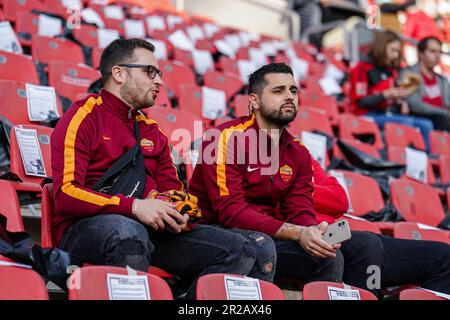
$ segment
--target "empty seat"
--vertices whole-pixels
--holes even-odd
[[[34,9],[42,11],[45,11],[45,6],[41,1],[37,0],[25,0],[27,1],[19,0],[3,0],[3,8],[4,18],[14,22],[16,19],[16,13],[20,11],[30,12]]]
[[[196,85],[189,84],[185,84],[180,86],[179,109],[185,111],[192,113],[199,117],[202,117],[202,106],[203,102],[202,97],[203,96],[201,87]]]
[[[234,108],[234,112],[236,117],[247,116],[249,115],[249,99],[247,95],[243,94],[237,94],[235,97],[233,104],[232,104]]]
[[[384,149],[384,144],[378,127],[374,121],[368,118],[363,117],[350,114],[341,114],[339,117],[339,132],[340,138],[350,141],[358,141],[369,144],[378,150]]]
[[[43,183],[45,177],[26,175],[19,147],[14,129],[12,129],[10,139],[11,168],[11,172],[17,175],[21,179],[23,183],[18,183],[13,186],[19,191],[41,192],[42,188],[41,184]],[[22,125],[22,129],[32,129],[36,130],[39,144],[44,163],[42,164],[45,169],[47,178],[52,176],[51,159],[51,146],[50,148],[51,137],[53,130],[52,128],[36,125]]]
[[[226,95],[227,101],[228,101],[236,94],[241,91],[244,85],[240,79],[236,76],[231,75],[212,70],[205,72],[203,79],[205,86],[224,91]]]
[[[401,291],[399,297],[400,300],[447,300],[443,297],[440,297],[435,294],[432,292],[421,289],[407,289]]]
[[[33,59],[38,62],[42,64],[47,64],[51,61],[63,61],[77,64],[80,63],[84,63],[84,56],[82,50],[78,45],[71,41],[59,38],[54,38],[41,36],[33,37],[32,44],[32,49]]]
[[[352,208],[353,208],[353,215],[358,216],[363,216],[373,212],[378,213],[385,205],[380,189],[376,180],[370,177],[349,171],[339,170],[335,170],[338,172],[342,172],[344,176],[349,194]]]
[[[55,87],[56,92],[60,95],[71,100],[72,102],[77,100],[77,96],[78,94],[87,92],[89,87],[93,82],[101,77],[100,72],[86,65],[72,63],[59,61],[51,61],[48,66],[48,77],[49,85]]]
[[[28,12],[20,11],[16,13],[16,22],[14,28],[20,42],[22,46],[31,46],[31,41],[32,37],[38,34],[39,20],[39,16],[35,14]]]
[[[327,115],[320,109],[312,108],[300,107],[297,114],[296,118],[289,125],[289,131],[295,136],[300,136],[302,131],[316,132],[320,133],[324,133],[330,137],[334,137],[333,131],[329,120]]]
[[[406,221],[422,223],[432,226],[437,226],[444,219],[445,215],[439,196],[436,190],[430,186],[410,180],[402,179],[398,179],[390,181],[390,192],[392,205],[398,210],[401,215]]]
[[[0,79],[5,80],[13,80],[31,83],[32,84],[38,84],[40,83],[38,74],[35,65],[30,57],[22,55],[19,55],[0,50]]]
[[[316,281],[305,284],[303,288],[303,300],[330,300],[329,289],[327,288],[331,287],[343,289],[347,289],[342,283],[338,283],[322,281]],[[352,290],[357,290],[359,293],[360,300],[377,300],[376,296],[370,292],[366,290],[355,287],[347,286]]]
[[[340,220],[344,219],[348,221],[349,226],[352,231],[366,231],[371,232],[377,234],[381,234],[381,232],[378,226],[374,223],[367,220],[361,219],[356,219],[345,216],[338,220]]]
[[[419,129],[410,126],[394,123],[386,123],[384,129],[385,134],[385,138],[387,146],[392,146],[405,147],[412,146],[420,150],[424,150],[426,149],[424,141]]]
[[[195,75],[191,69],[183,64],[175,62],[159,61],[160,67],[163,73],[162,78],[167,89],[169,94],[169,98],[178,98],[180,95],[180,85],[187,84],[196,85]]]
[[[10,232],[20,232],[24,231],[24,228],[20,210],[19,202],[17,194],[14,188],[10,182],[5,180],[0,180],[0,190],[1,188],[0,197],[0,213],[7,218],[7,222],[6,229]]]
[[[209,274],[201,276],[198,280],[196,292],[196,296],[197,300],[227,300],[227,296],[224,277],[225,279],[226,274]],[[285,298],[283,292],[275,285],[271,283],[261,280],[256,279],[259,283],[261,291],[261,300],[284,300]],[[245,279],[244,276],[236,275],[227,275],[230,276]]]
[[[69,288],[69,300],[110,300],[107,281],[107,275],[110,274],[127,275],[128,273],[127,269],[118,267],[106,266],[87,266],[75,270],[69,278],[68,282],[74,285]],[[150,300],[173,300],[173,295],[167,283],[159,277],[155,275],[139,271],[137,271],[137,275],[143,275],[147,277]]]
[[[0,266],[0,300],[48,300],[48,294],[45,283],[40,275],[36,272],[30,269],[8,266]]]
[[[430,132],[430,149],[431,153],[435,154],[444,155],[450,155],[450,135],[448,132],[442,131],[438,131],[434,130]]]
[[[338,113],[339,115],[338,106],[336,101],[332,96],[319,95],[306,91],[302,91],[300,95],[300,99],[299,104],[301,106],[308,106],[324,110],[333,125],[337,125],[338,121]]]
[[[441,183],[446,184],[450,184],[450,155],[445,156],[444,154],[444,156],[440,156],[439,161],[439,171],[440,175]]]
[[[99,45],[98,41],[98,37],[97,33],[98,29],[96,26],[92,25],[81,24],[79,28],[76,28],[72,31],[75,38],[76,39],[81,42],[84,46],[91,47],[96,47]]]
[[[394,162],[401,164],[405,164],[406,166],[406,151],[405,147],[395,146],[389,146],[387,150],[387,152],[388,160]],[[435,184],[436,180],[435,175],[433,171],[431,163],[429,158],[429,160],[427,166],[427,178],[428,184]],[[405,172],[404,177],[407,177]]]
[[[410,222],[399,222],[394,224],[393,234],[395,238],[403,239],[418,240],[423,240],[438,241],[446,243],[450,243],[449,233],[443,230],[431,230],[425,227],[422,227],[416,223]]]

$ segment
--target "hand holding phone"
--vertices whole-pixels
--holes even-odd
[[[344,242],[345,241],[351,238],[351,232],[349,226],[348,221],[344,219],[336,222],[328,226],[327,231],[323,234],[323,238],[328,244],[333,245]]]

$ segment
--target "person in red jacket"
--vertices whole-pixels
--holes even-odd
[[[163,83],[152,43],[139,39],[119,40],[112,42],[103,52],[100,63],[103,86],[100,95],[92,95],[73,104],[57,125],[52,136],[52,164],[54,184],[55,214],[52,222],[54,236],[59,247],[80,257],[83,261],[100,265],[128,266],[146,272],[151,263],[194,283],[186,294],[189,299],[195,298],[195,279],[204,274],[213,273],[229,273],[249,275],[255,263],[255,255],[247,240],[242,237],[211,226],[200,225],[187,232],[181,232],[187,224],[188,217],[179,213],[170,203],[148,197],[151,191],[163,192],[183,189],[172,160],[167,138],[161,131],[155,121],[146,118],[140,110],[152,106]],[[110,190],[118,190],[126,184],[106,184],[97,189],[97,184],[109,169],[131,150],[139,150],[133,161],[128,162],[128,167],[135,165],[140,176],[134,177],[129,191],[109,194]],[[267,244],[269,249],[271,244],[268,239]],[[112,181],[117,178],[113,174]]]
[[[381,288],[392,287],[408,284],[419,284],[425,288],[446,293],[450,292],[450,246],[437,242],[398,239],[369,232],[360,232],[352,231],[352,238],[342,244],[341,249],[345,261],[343,277],[343,282],[362,288],[367,289],[379,295]],[[345,190],[334,177],[330,176],[321,168],[319,163],[313,159],[314,183],[313,203],[316,216],[319,222],[326,221],[330,224],[334,222],[347,212],[349,203]],[[380,266],[380,288],[374,288],[368,281],[369,274],[367,271],[370,266]]]
[[[246,229],[263,232],[274,238],[277,251],[275,277],[295,277],[305,281],[322,280],[340,281],[378,293],[381,288],[413,283],[419,283],[426,288],[446,293],[450,292],[450,246],[444,243],[396,239],[367,232],[352,231],[352,238],[339,245],[331,246],[324,242],[322,235],[328,226],[348,210],[347,195],[336,179],[328,175],[311,156],[299,140],[292,137],[284,127],[295,118],[298,106],[298,90],[289,67],[283,64],[269,64],[255,71],[249,78],[249,102],[252,109],[252,115],[233,120],[218,127],[218,131],[205,136],[202,146],[202,152],[189,185],[189,191],[199,198],[199,205],[204,215],[202,224],[218,224],[231,232],[241,232]],[[379,269],[379,282],[372,277],[373,266]],[[263,251],[264,246],[260,244],[254,250]],[[273,144],[278,145],[278,149],[270,149]]]

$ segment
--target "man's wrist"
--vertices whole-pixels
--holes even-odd
[[[133,202],[132,207],[132,216],[137,219],[138,205],[139,201],[140,201],[139,199],[135,199]]]

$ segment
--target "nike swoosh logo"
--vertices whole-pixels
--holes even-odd
[[[103,139],[106,140],[104,141],[111,140],[111,138],[105,135],[103,135]]]
[[[247,170],[248,172],[252,172],[259,169],[259,167],[253,168],[250,167],[252,166],[248,166]]]

